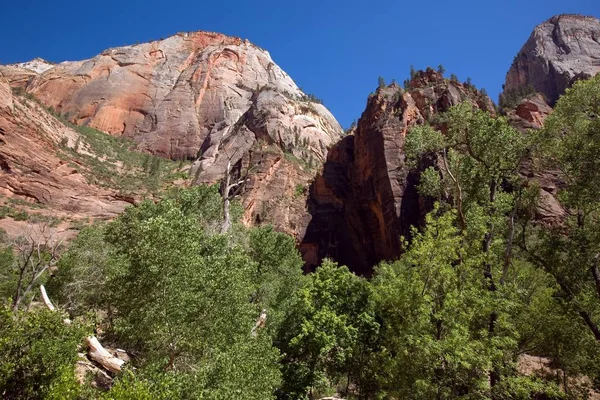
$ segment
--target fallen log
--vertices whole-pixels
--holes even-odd
[[[101,365],[105,369],[113,373],[117,373],[120,372],[125,361],[114,356],[104,348],[95,336],[90,336],[86,338],[86,343],[88,347],[88,354],[91,359]],[[43,285],[40,285],[40,290],[42,299],[47,308],[52,311],[57,311],[55,307],[50,300]],[[68,318],[63,321],[67,324],[72,323]]]
[[[100,364],[102,367],[111,372],[116,373],[120,372],[123,364],[126,362],[114,356],[110,353],[103,347],[95,336],[90,336],[86,338],[86,342],[88,346],[88,354],[90,358]]]

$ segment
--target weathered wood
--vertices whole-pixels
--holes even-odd
[[[267,318],[267,313],[266,309],[263,309],[254,326],[251,331],[251,335],[255,338],[258,334],[259,329],[261,329],[265,327]]]
[[[103,347],[95,336],[90,336],[86,338],[86,342],[88,346],[88,354],[91,359],[99,363],[102,367],[111,372],[116,373],[120,372],[125,361],[122,360],[114,356],[110,353]]]
[[[113,373],[117,373],[120,372],[125,361],[114,356],[104,348],[95,336],[90,336],[86,338],[86,343],[88,347],[88,354],[91,359],[101,365],[105,369]],[[52,311],[57,311],[55,307],[50,300],[45,289],[44,285],[40,285],[40,289],[42,300],[48,309]],[[72,322],[68,319],[64,319],[65,324],[69,324]]]

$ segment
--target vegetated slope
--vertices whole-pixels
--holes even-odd
[[[119,214],[128,205],[162,187],[165,182],[177,180],[183,175],[177,172],[178,164],[132,151],[131,144],[91,129],[74,126],[53,116],[32,97],[17,90],[13,91],[6,80],[0,76],[0,163],[2,170],[0,174],[0,189],[3,199],[1,227],[13,234],[22,233],[27,222],[43,222],[58,225],[61,221],[75,223],[82,220],[111,218]]]
[[[248,176],[244,219],[248,224],[265,220],[292,234],[302,235],[305,226],[303,193],[316,168],[325,160],[327,149],[341,137],[341,127],[319,100],[302,92],[290,77],[273,62],[268,52],[242,39],[209,32],[179,33],[164,40],[109,49],[92,59],[51,65],[40,60],[31,63],[0,67],[0,72],[4,74],[13,86],[22,88],[74,124],[88,126],[114,135],[132,138],[140,149],[165,158],[194,161],[191,172],[196,183],[212,183],[222,178],[229,162],[238,176]]]

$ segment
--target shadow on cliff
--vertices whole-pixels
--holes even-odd
[[[421,198],[417,191],[419,172],[410,172],[406,179],[406,186],[401,205],[400,216],[387,225],[394,231],[390,233],[398,240],[394,243],[385,243],[377,233],[372,230],[374,220],[378,219],[377,211],[362,199],[360,194],[365,188],[357,187],[353,176],[355,136],[350,135],[345,137],[332,148],[321,173],[316,176],[310,187],[306,205],[311,218],[299,248],[304,259],[306,272],[314,271],[324,258],[330,258],[340,265],[344,265],[357,274],[368,277],[372,275],[374,267],[381,261],[397,259],[401,254],[402,248],[400,244],[401,236],[410,239],[412,226],[420,226],[427,210],[431,208],[431,202]],[[368,188],[376,192],[378,188]]]

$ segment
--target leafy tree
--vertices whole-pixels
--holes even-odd
[[[294,294],[303,286],[305,278],[302,274],[303,261],[296,249],[295,241],[286,234],[275,232],[270,226],[252,228],[249,233],[248,255],[256,264],[251,281],[256,285],[252,296],[253,302],[258,308],[268,310],[268,326],[270,330],[276,330],[287,313],[292,312]]]
[[[0,392],[5,399],[76,399],[81,389],[75,377],[75,363],[77,359],[77,348],[84,336],[85,331],[81,326],[64,324],[63,317],[60,313],[43,310],[24,312],[18,310],[14,312],[6,305],[1,305],[0,310]]]
[[[537,154],[546,168],[551,167],[556,168],[562,181],[558,195],[559,200],[566,210],[562,224],[551,228],[542,229],[538,226],[528,225],[526,248],[530,259],[553,277],[559,289],[559,298],[564,314],[555,316],[555,320],[561,323],[557,326],[571,325],[577,341],[564,337],[554,345],[557,350],[566,349],[560,354],[554,354],[567,371],[578,373],[584,371],[591,375],[600,376],[590,359],[598,355],[600,338],[600,274],[598,264],[600,257],[600,110],[600,77],[596,76],[588,81],[579,81],[558,100],[554,111],[547,121],[538,141]],[[545,326],[552,340],[565,333],[554,326]],[[581,327],[586,327],[586,336],[580,333]],[[572,348],[577,342],[579,349]],[[589,342],[596,340],[595,345]]]
[[[146,202],[128,209],[118,218],[107,225],[84,230],[61,262],[64,271],[57,274],[55,287],[60,289],[73,312],[110,307],[113,321],[111,332],[115,342],[137,355],[133,362],[138,369],[120,378],[107,398],[126,398],[128,391],[153,398],[270,398],[279,382],[278,350],[271,345],[271,336],[290,302],[286,294],[292,295],[302,283],[301,267],[302,263],[291,238],[267,228],[246,229],[236,222],[227,234],[218,234],[223,216],[221,198],[217,187],[200,186],[187,190],[174,190],[158,203]],[[254,329],[262,307],[268,310],[266,329]],[[79,284],[87,287],[80,293],[71,293]],[[240,211],[234,206],[231,213],[238,219]]]
[[[114,265],[114,248],[105,239],[106,225],[95,225],[84,228],[70,245],[68,249],[60,258],[57,271],[49,282],[47,288],[53,295],[53,300],[60,304],[73,316],[83,315],[92,310],[107,310],[109,319],[112,314],[111,294],[107,286],[108,278]]]
[[[459,261],[470,264],[478,271],[487,288],[490,298],[488,323],[480,325],[487,328],[489,340],[493,341],[495,354],[489,379],[493,387],[501,377],[503,368],[509,363],[509,352],[514,351],[515,341],[514,322],[510,318],[510,310],[514,303],[507,288],[510,272],[514,269],[513,254],[515,234],[515,216],[520,206],[524,191],[518,173],[521,162],[525,157],[528,144],[525,137],[509,126],[504,118],[493,118],[485,112],[473,109],[470,104],[465,103],[452,108],[439,119],[446,128],[445,136],[427,126],[417,127],[407,135],[406,148],[409,162],[417,163],[423,155],[434,150],[438,168],[432,167],[425,171],[420,189],[430,194],[437,194],[443,201],[442,209],[451,208],[455,210],[459,229],[463,237],[461,248],[466,252]]]
[[[211,351],[218,353],[235,345],[238,341],[251,340],[250,330],[257,315],[256,310],[248,300],[252,293],[251,275],[254,268],[253,262],[222,235],[208,235],[199,227],[195,218],[187,216],[171,199],[154,204],[147,202],[138,207],[128,209],[120,218],[108,227],[108,240],[114,245],[122,259],[122,267],[110,278],[109,285],[115,298],[115,305],[118,311],[115,327],[125,341],[145,352],[148,359],[164,359],[169,369],[189,369],[188,365],[196,364],[202,360],[209,363]],[[266,348],[266,355],[276,356]]]
[[[374,287],[377,309],[383,321],[382,335],[385,350],[380,357],[383,372],[380,377],[383,389],[393,397],[417,399],[446,399],[468,394],[474,398],[486,396],[489,389],[486,371],[491,370],[494,350],[484,326],[490,307],[491,297],[479,272],[471,262],[460,262],[466,255],[463,246],[463,236],[455,225],[456,213],[446,213],[435,219],[431,213],[427,218],[427,227],[423,233],[415,232],[411,246],[399,261],[391,264],[383,263],[377,268]]]
[[[306,397],[307,393],[320,392],[342,381],[347,392],[350,381],[367,388],[369,369],[367,365],[371,352],[368,345],[370,340],[376,336],[378,328],[371,307],[369,286],[367,281],[354,275],[345,267],[339,267],[333,262],[326,260],[310,278],[308,284],[300,291],[295,309],[289,316],[282,327],[277,342],[284,354],[283,367],[284,382],[281,391],[281,398],[297,399]]]
[[[386,84],[385,83],[385,79],[381,76],[379,76],[378,81],[378,88],[384,88]]]

